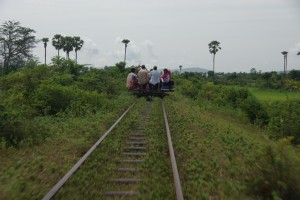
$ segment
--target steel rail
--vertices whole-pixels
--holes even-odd
[[[183,195],[180,180],[177,166],[176,161],[176,160],[172,143],[172,141],[169,127],[166,113],[164,103],[162,100],[162,105],[164,117],[165,124],[166,128],[168,143],[170,156],[173,173],[173,177],[176,191],[177,200],[184,200]]]
[[[85,154],[85,155],[81,157],[79,161],[66,173],[49,192],[44,196],[42,200],[50,200],[57,192],[63,185],[71,176],[83,163],[87,158],[96,148],[104,139],[114,128],[123,118],[135,104],[137,102],[134,102],[121,116],[103,135],[101,137]]]

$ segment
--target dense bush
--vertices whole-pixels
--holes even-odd
[[[7,108],[2,105],[0,107],[0,140],[4,139],[4,143],[6,147],[13,146],[18,147],[20,142],[25,139],[30,138],[33,144],[42,139],[49,135],[48,134],[44,121],[41,123],[40,118],[36,117],[37,118],[32,118],[29,113],[27,117],[23,109],[22,112],[17,112],[19,111],[9,108]]]
[[[21,138],[20,129],[21,131],[20,123],[21,125],[21,120],[19,120],[17,116],[13,113],[10,113],[4,105],[0,105],[0,138],[5,138],[5,142],[6,140],[9,144],[16,145]]]
[[[40,114],[49,115],[47,114],[52,115],[65,110],[70,104],[72,99],[74,99],[76,95],[76,93],[74,93],[74,89],[71,87],[65,87],[57,85],[43,85],[37,89],[34,94],[32,98],[33,100],[33,106],[38,110]]]
[[[284,89],[288,91],[292,91],[299,92],[300,90],[300,85],[299,81],[291,80],[287,79],[285,82],[284,87]]]
[[[296,99],[292,100],[289,100],[277,102],[270,103],[269,105],[270,121],[268,127],[273,137],[278,138],[284,137],[287,136],[293,136],[294,139],[292,141],[293,143],[298,144],[300,143],[300,101]]]
[[[184,81],[186,82],[182,83],[181,88],[181,93],[185,96],[189,97],[190,98],[196,99],[198,95],[199,90],[200,88],[195,86],[197,85],[195,84],[191,81]]]
[[[202,89],[199,92],[199,98],[201,98],[205,100],[211,101],[219,104],[223,104],[222,101],[221,96],[221,92],[222,88],[220,86],[216,86],[209,82],[207,84],[203,85]]]
[[[260,101],[245,88],[225,86],[223,85],[217,85],[215,84],[223,78],[213,82],[204,82],[202,76],[193,76],[190,74],[183,74],[179,80],[177,85],[179,87],[181,94],[190,98],[197,99],[200,103],[204,100],[212,103],[217,106],[229,106],[237,111],[241,111],[245,113],[251,123],[268,128],[272,137],[277,139],[288,136],[292,136],[293,138],[292,142],[295,144],[300,144],[300,101],[295,99],[283,101],[268,103]],[[299,82],[292,80],[283,80],[281,76],[274,72],[270,73],[265,73],[261,75],[265,84],[279,84],[283,81],[285,82],[284,87],[289,87],[289,90],[298,90]],[[258,85],[261,80],[260,78],[257,83]],[[272,87],[269,85],[268,88]]]
[[[299,155],[290,144],[290,139],[282,139],[274,143],[270,144],[265,147],[261,150],[254,151],[253,159],[248,165],[252,167],[251,174],[246,175],[249,184],[250,192],[256,196],[258,195],[266,199],[300,199],[300,159]]]
[[[222,91],[222,95],[225,102],[235,108],[239,107],[240,103],[241,103],[243,102],[240,102],[245,100],[251,95],[247,89],[243,89],[229,88],[223,88]]]
[[[263,104],[254,97],[247,89],[239,88],[231,88],[213,85],[211,84],[206,84],[199,93],[199,97],[203,99],[211,101],[215,103],[220,106],[230,106],[235,109],[239,109],[246,113],[251,123],[255,123],[261,125],[266,125],[268,122],[268,115],[266,110]]]
[[[258,99],[251,95],[250,94],[245,100],[240,102],[239,107],[242,110],[246,113],[251,123],[254,123],[260,125],[267,125],[269,118],[268,114],[265,108],[261,102],[257,100]]]
[[[20,70],[1,77],[0,78],[0,141],[4,142],[7,147],[11,145],[16,146],[23,140],[29,140],[36,141],[47,136],[47,127],[42,125],[47,121],[40,120],[41,124],[32,124],[38,120],[49,116],[54,117],[64,116],[60,113],[64,113],[71,117],[83,117],[86,115],[92,115],[103,109],[110,109],[107,105],[113,99],[118,96],[125,86],[125,82],[126,76],[125,71],[121,73],[117,67],[110,67],[106,69],[89,69],[81,65],[78,65],[73,61],[57,58],[51,67],[44,65],[29,65]]]

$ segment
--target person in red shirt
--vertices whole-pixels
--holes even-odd
[[[161,80],[163,85],[168,85],[170,78],[170,76],[168,72],[168,69],[164,69],[163,72],[162,77],[161,75]]]
[[[170,80],[171,78],[171,72],[168,68],[167,71],[168,75],[169,73]]]

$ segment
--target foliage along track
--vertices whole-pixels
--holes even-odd
[[[80,169],[73,174],[62,188],[53,197],[53,199],[113,199],[117,198],[168,199],[175,199],[176,194],[174,184],[172,180],[172,168],[169,155],[167,139],[165,133],[165,126],[160,99],[155,98],[149,101],[138,100],[134,107],[122,121],[97,148],[86,160],[80,167]]]

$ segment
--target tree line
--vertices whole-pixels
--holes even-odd
[[[36,60],[32,52],[38,42],[41,41],[44,43],[45,53],[45,63],[46,65],[46,60],[47,52],[46,53],[47,46],[48,41],[49,43],[49,38],[42,38],[42,40],[37,40],[34,34],[37,31],[20,25],[20,22],[10,21],[6,21],[1,25],[0,30],[0,74],[3,75],[21,68],[30,60]],[[76,55],[75,59],[77,64],[77,52],[83,47],[84,41],[78,36],[70,37],[72,36],[63,36],[57,33],[52,39],[52,44],[58,52],[58,59],[59,57],[59,51],[62,50],[66,53],[66,58],[70,60],[69,53],[74,50]]]
[[[35,59],[32,51],[36,44],[40,41],[44,43],[45,54],[44,58],[45,60],[44,64],[46,64],[47,52],[47,45],[49,41],[49,38],[43,38],[40,40],[36,39],[34,34],[35,30],[21,26],[20,22],[10,21],[6,21],[0,28],[0,74],[2,75],[7,74],[11,71],[17,70],[23,66],[30,60]],[[84,41],[78,36],[63,36],[57,33],[52,39],[52,44],[58,52],[58,59],[60,55],[60,50],[66,51],[66,59],[70,59],[69,53],[74,50],[75,52],[75,60],[77,64],[77,52],[83,47]],[[215,78],[215,56],[218,51],[221,50],[220,43],[219,41],[213,40],[208,44],[210,53],[213,54],[213,64],[212,77]],[[287,74],[287,51],[281,52],[284,57],[284,73]],[[126,53],[127,45],[131,40],[125,39],[121,42],[125,44],[125,48],[124,63],[126,63]],[[181,72],[182,65],[179,66]],[[300,55],[299,51],[297,55]]]

